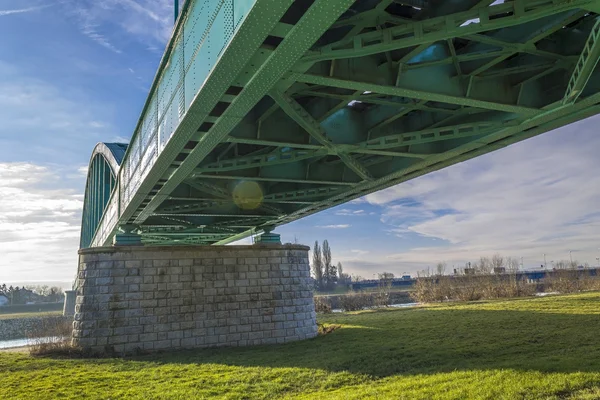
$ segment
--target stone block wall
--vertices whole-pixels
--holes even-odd
[[[74,316],[76,301],[76,297],[77,295],[75,290],[65,290],[64,293],[65,296],[63,310],[63,316],[68,317],[72,317]]]
[[[145,351],[221,346],[241,346],[282,343],[316,336],[317,328],[309,274],[308,247],[295,245],[255,245],[251,246],[137,247],[117,247],[86,249],[80,251],[73,343],[93,353],[111,353],[124,354]]]
[[[20,318],[12,318],[0,319],[0,341],[9,340],[30,338],[31,337],[36,337],[40,335],[47,336],[57,336],[57,327],[58,327],[69,323],[69,319],[61,316],[41,316],[43,317]]]

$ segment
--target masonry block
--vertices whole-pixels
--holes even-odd
[[[309,275],[308,247],[296,245],[262,244],[250,246],[203,246],[165,247],[123,246],[80,250],[77,293],[72,344],[94,353],[124,354],[142,351],[160,351],[187,348],[275,344],[311,338],[317,335],[316,317]]]

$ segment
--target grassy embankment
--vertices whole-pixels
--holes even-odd
[[[31,304],[0,307],[0,319],[27,318],[33,317],[56,316],[62,315],[63,307],[62,301],[57,303]]]
[[[7,319],[18,319],[25,318],[48,317],[55,317],[63,315],[62,311],[51,311],[49,312],[34,312],[18,313],[14,313],[0,314],[0,320]]]
[[[329,334],[309,341],[269,347],[200,350],[128,359],[82,360],[35,359],[23,354],[0,353],[0,397],[13,399],[66,398],[190,399],[215,396],[221,398],[299,398],[354,399],[367,398],[444,399],[448,398],[517,399],[526,398],[541,399],[600,398],[600,350],[598,335],[600,331],[600,292],[578,295],[462,304],[440,305],[415,309],[389,310],[320,316],[320,321],[326,324],[340,324],[340,328]]]

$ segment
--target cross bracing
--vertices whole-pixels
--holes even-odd
[[[427,1],[405,0],[282,0],[278,1],[190,0],[184,5],[127,153],[115,176],[117,183],[101,217],[84,214],[84,227],[90,246],[108,245],[120,226],[133,226],[148,244],[225,244],[465,160],[490,152],[598,113],[600,74],[597,68],[600,0],[517,0],[498,3],[486,0]]]

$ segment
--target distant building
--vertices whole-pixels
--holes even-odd
[[[2,294],[0,294],[0,307],[8,305],[10,302],[9,298],[6,296]]]

